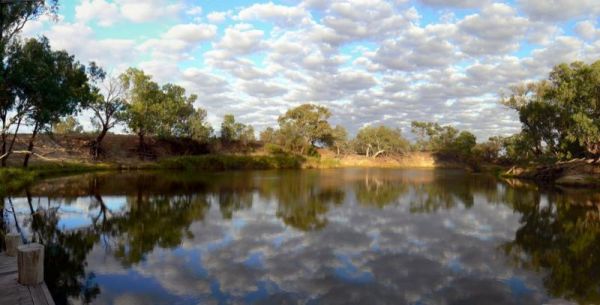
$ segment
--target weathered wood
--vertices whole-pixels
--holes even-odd
[[[9,233],[5,235],[6,253],[8,256],[15,257],[17,256],[17,249],[22,243],[22,242],[20,234],[16,233]]]
[[[44,246],[36,243],[24,245],[18,247],[18,280],[21,285],[37,285],[43,283],[44,279]]]
[[[17,279],[18,275],[17,268],[17,257],[9,257],[4,253],[0,253],[0,305],[55,305],[45,283],[39,285],[27,286],[20,285]]]

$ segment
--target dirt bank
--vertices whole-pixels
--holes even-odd
[[[556,164],[525,167],[514,166],[503,175],[506,177],[512,177],[535,180],[539,182],[550,183],[567,186],[596,187],[600,187],[600,163],[593,160],[575,159],[570,161],[556,163]]]

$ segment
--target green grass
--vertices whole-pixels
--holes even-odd
[[[31,184],[37,180],[49,177],[73,173],[79,173],[115,169],[114,166],[106,164],[89,164],[73,162],[66,162],[62,163],[43,163],[37,164],[26,169],[22,168],[0,168],[0,196],[6,195],[8,193],[17,191]]]
[[[212,170],[216,171],[227,170],[253,170],[276,169],[290,169],[301,168],[304,161],[303,157],[292,155],[255,156],[223,155],[204,155],[202,156],[190,156],[174,157],[161,160],[155,164],[151,164],[149,168],[156,169],[187,170]]]

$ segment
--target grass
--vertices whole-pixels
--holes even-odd
[[[0,168],[0,197],[11,192],[17,191],[27,186],[40,179],[72,173],[79,173],[115,169],[114,166],[107,164],[90,164],[74,162],[53,163],[49,162],[45,163],[40,163],[25,169],[23,168]]]
[[[174,157],[161,160],[154,164],[149,165],[150,169],[190,170],[213,170],[217,171],[226,170],[252,170],[275,169],[293,169],[302,168],[302,164],[306,160],[302,157],[293,155],[251,156],[223,155],[203,155],[201,156],[188,156]]]

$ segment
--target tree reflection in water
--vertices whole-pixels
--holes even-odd
[[[521,226],[516,232],[514,241],[506,244],[502,247],[517,266],[547,273],[544,277],[544,285],[552,295],[574,300],[581,304],[600,304],[600,194],[589,194],[585,191],[580,190],[572,194],[561,192],[553,192],[542,198],[539,193],[530,191],[512,202],[516,211],[521,214]]]
[[[127,269],[144,262],[148,254],[158,249],[176,249],[186,240],[193,240],[194,234],[190,227],[208,216],[212,206],[216,206],[224,222],[236,219],[236,213],[252,210],[256,200],[273,206],[274,215],[286,226],[295,230],[313,232],[325,229],[340,207],[356,202],[359,208],[372,207],[376,209],[405,208],[409,213],[425,214],[456,209],[470,209],[480,203],[505,205],[521,215],[521,226],[517,230],[513,241],[502,244],[501,248],[516,268],[534,270],[544,276],[544,284],[549,294],[577,301],[582,304],[600,302],[600,195],[589,192],[569,192],[553,190],[540,190],[535,186],[501,182],[492,177],[465,175],[455,171],[327,170],[321,171],[238,172],[197,175],[177,173],[163,173],[97,174],[46,181],[24,191],[29,216],[23,220],[32,238],[46,244],[46,281],[59,305],[76,299],[81,303],[90,303],[102,292],[96,283],[94,274],[86,271],[86,259],[94,247],[99,246]],[[89,198],[89,225],[82,229],[70,230],[61,226],[61,207],[75,204],[78,198]],[[124,199],[124,204],[117,208],[106,203],[107,196]]]

